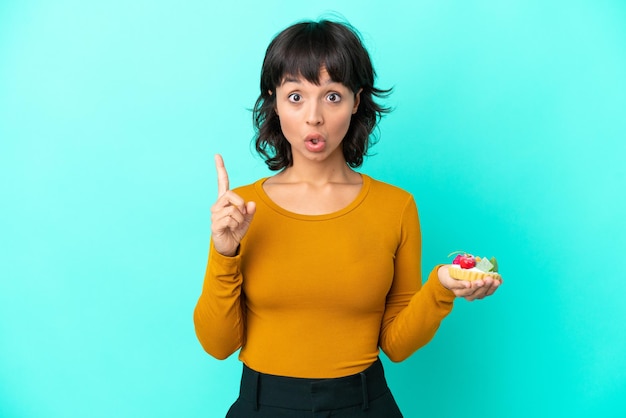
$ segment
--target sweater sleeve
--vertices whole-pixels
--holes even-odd
[[[241,256],[228,257],[220,255],[211,244],[202,292],[194,310],[194,322],[197,338],[207,353],[218,359],[225,359],[242,346],[244,337],[243,296],[241,291],[242,283],[242,277],[240,268]]]
[[[433,337],[443,319],[452,309],[454,298],[454,293],[443,286],[438,279],[437,271],[440,266],[436,266],[430,273],[426,282],[422,287],[421,278],[421,234],[417,209],[412,196],[406,205],[402,219],[400,244],[396,252],[393,283],[387,297],[379,343],[382,349],[392,361],[401,361],[407,358],[417,350],[429,342]]]

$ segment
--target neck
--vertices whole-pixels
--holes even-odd
[[[326,160],[322,162],[317,162],[308,160],[302,161],[294,160],[293,165],[287,168],[277,175],[281,181],[292,183],[305,183],[321,185],[332,183],[352,183],[361,181],[360,175],[351,169],[347,164],[342,154],[341,159],[336,159],[333,161]]]

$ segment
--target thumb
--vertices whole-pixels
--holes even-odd
[[[246,203],[246,211],[245,215],[246,219],[251,220],[253,217],[256,211],[256,206],[255,202],[251,201]]]
[[[467,281],[453,279],[449,274],[449,265],[444,265],[439,268],[437,273],[439,280],[443,286],[452,291],[458,290],[462,290],[467,289],[471,287],[471,283]]]

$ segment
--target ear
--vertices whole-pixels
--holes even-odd
[[[277,116],[278,114],[278,110],[276,105],[274,105],[274,112],[275,112]],[[269,96],[273,96],[273,92],[272,90],[268,90],[268,94]]]
[[[361,93],[363,89],[361,87],[358,92],[355,94],[355,98],[352,114],[354,114],[357,112],[359,104],[360,104],[360,93]]]

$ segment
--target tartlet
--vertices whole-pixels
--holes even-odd
[[[495,257],[488,259],[485,257],[477,257],[469,253],[459,251],[449,254],[448,257],[456,254],[456,256],[448,270],[451,277],[458,280],[473,281],[485,278],[485,277],[490,276],[497,280],[501,280],[501,276],[498,272],[498,264]]]

